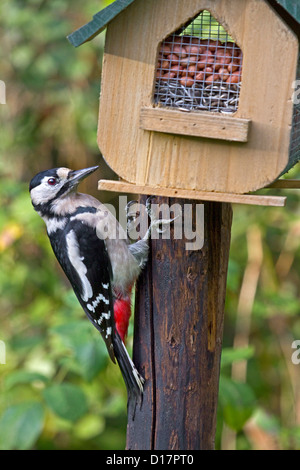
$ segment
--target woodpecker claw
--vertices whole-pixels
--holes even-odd
[[[146,201],[146,211],[150,219],[152,218],[152,214],[151,210],[152,202],[155,198],[155,196],[149,196]]]
[[[164,234],[172,223],[179,217],[179,215],[173,218],[167,219],[168,218],[159,219],[159,204],[154,204],[155,196],[149,196],[145,202],[145,206],[141,206],[139,202],[134,200],[128,202],[125,208],[126,212],[127,220],[127,233],[129,237],[135,232],[132,231],[136,230],[137,220],[141,215],[142,208],[146,209],[146,213],[150,219],[150,225],[147,230],[142,240],[149,240],[152,234],[156,232],[158,234]]]
[[[138,201],[134,200],[130,200],[125,207],[125,209],[127,217],[137,217],[137,212],[138,212],[135,207],[139,205]]]
[[[151,221],[150,225],[145,236],[144,235],[144,239],[149,239],[152,233],[155,231],[159,234],[164,234],[172,222],[174,222],[179,216],[179,215],[171,219],[160,219],[156,217],[155,211],[152,210],[152,202],[155,198],[155,196],[149,196],[146,201],[146,211]],[[155,208],[158,208],[158,204],[157,207]]]
[[[130,200],[127,204],[125,208],[127,221],[127,233],[130,238],[130,233],[132,233],[135,228],[136,219],[138,218],[140,214],[139,209],[139,202],[135,200]]]
[[[149,229],[151,232],[155,230],[157,231],[157,233],[161,234],[165,233],[168,227],[162,227],[165,226],[170,226],[172,222],[174,222],[179,216],[176,217],[171,219],[151,219],[151,223]]]

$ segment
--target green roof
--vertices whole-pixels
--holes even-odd
[[[120,13],[127,8],[127,7],[136,0],[117,0],[105,8],[94,15],[92,20],[75,31],[66,38],[76,47],[92,39],[104,30],[110,21],[111,21]]]
[[[289,14],[300,24],[300,4],[299,0],[276,0],[276,2],[286,9]]]
[[[116,16],[124,10],[136,0],[115,0],[114,2],[94,15],[92,20],[72,33],[67,38],[71,44],[77,47],[93,38],[105,29],[109,22],[113,20]],[[295,20],[300,24],[300,0],[275,0],[275,2],[282,6],[291,16]]]

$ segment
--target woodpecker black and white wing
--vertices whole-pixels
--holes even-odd
[[[121,287],[120,293],[131,288],[140,271],[140,262],[128,251],[126,237],[121,236],[121,229],[113,215],[101,203],[91,196],[76,192],[77,186],[81,180],[98,168],[93,167],[76,171],[66,168],[57,168],[41,172],[31,180],[29,188],[33,206],[46,223],[48,235],[54,252],[60,264],[69,280],[80,303],[89,319],[100,332],[106,344],[111,359],[119,364],[128,392],[129,400],[132,396],[137,401],[142,399],[144,381],[136,369],[115,327],[113,306],[112,284]]]
[[[112,271],[108,254],[105,245],[105,241],[98,238],[94,228],[85,224],[78,220],[73,220],[68,223],[64,230],[58,231],[54,234],[49,236],[53,250],[56,256],[67,276],[80,303],[89,319],[101,334],[106,344],[110,357],[115,363],[114,350],[114,325],[113,300],[111,286]]]

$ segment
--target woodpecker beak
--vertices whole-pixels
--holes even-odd
[[[95,167],[90,167],[85,169],[70,171],[68,176],[68,180],[72,185],[73,186],[77,185],[77,184],[99,168],[99,166],[93,166]]]

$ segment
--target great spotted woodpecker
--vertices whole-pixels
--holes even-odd
[[[137,399],[142,396],[144,380],[135,367],[124,345],[124,337],[127,331],[130,312],[130,300],[132,287],[147,260],[149,247],[148,242],[149,230],[144,238],[130,245],[126,233],[106,206],[90,195],[78,193],[77,188],[79,182],[96,170],[98,166],[76,171],[66,168],[57,168],[41,172],[31,180],[29,189],[33,207],[46,223],[47,231],[54,252],[88,318],[101,334],[105,342],[109,355],[113,362],[118,361],[127,389],[129,399],[132,395]]]

